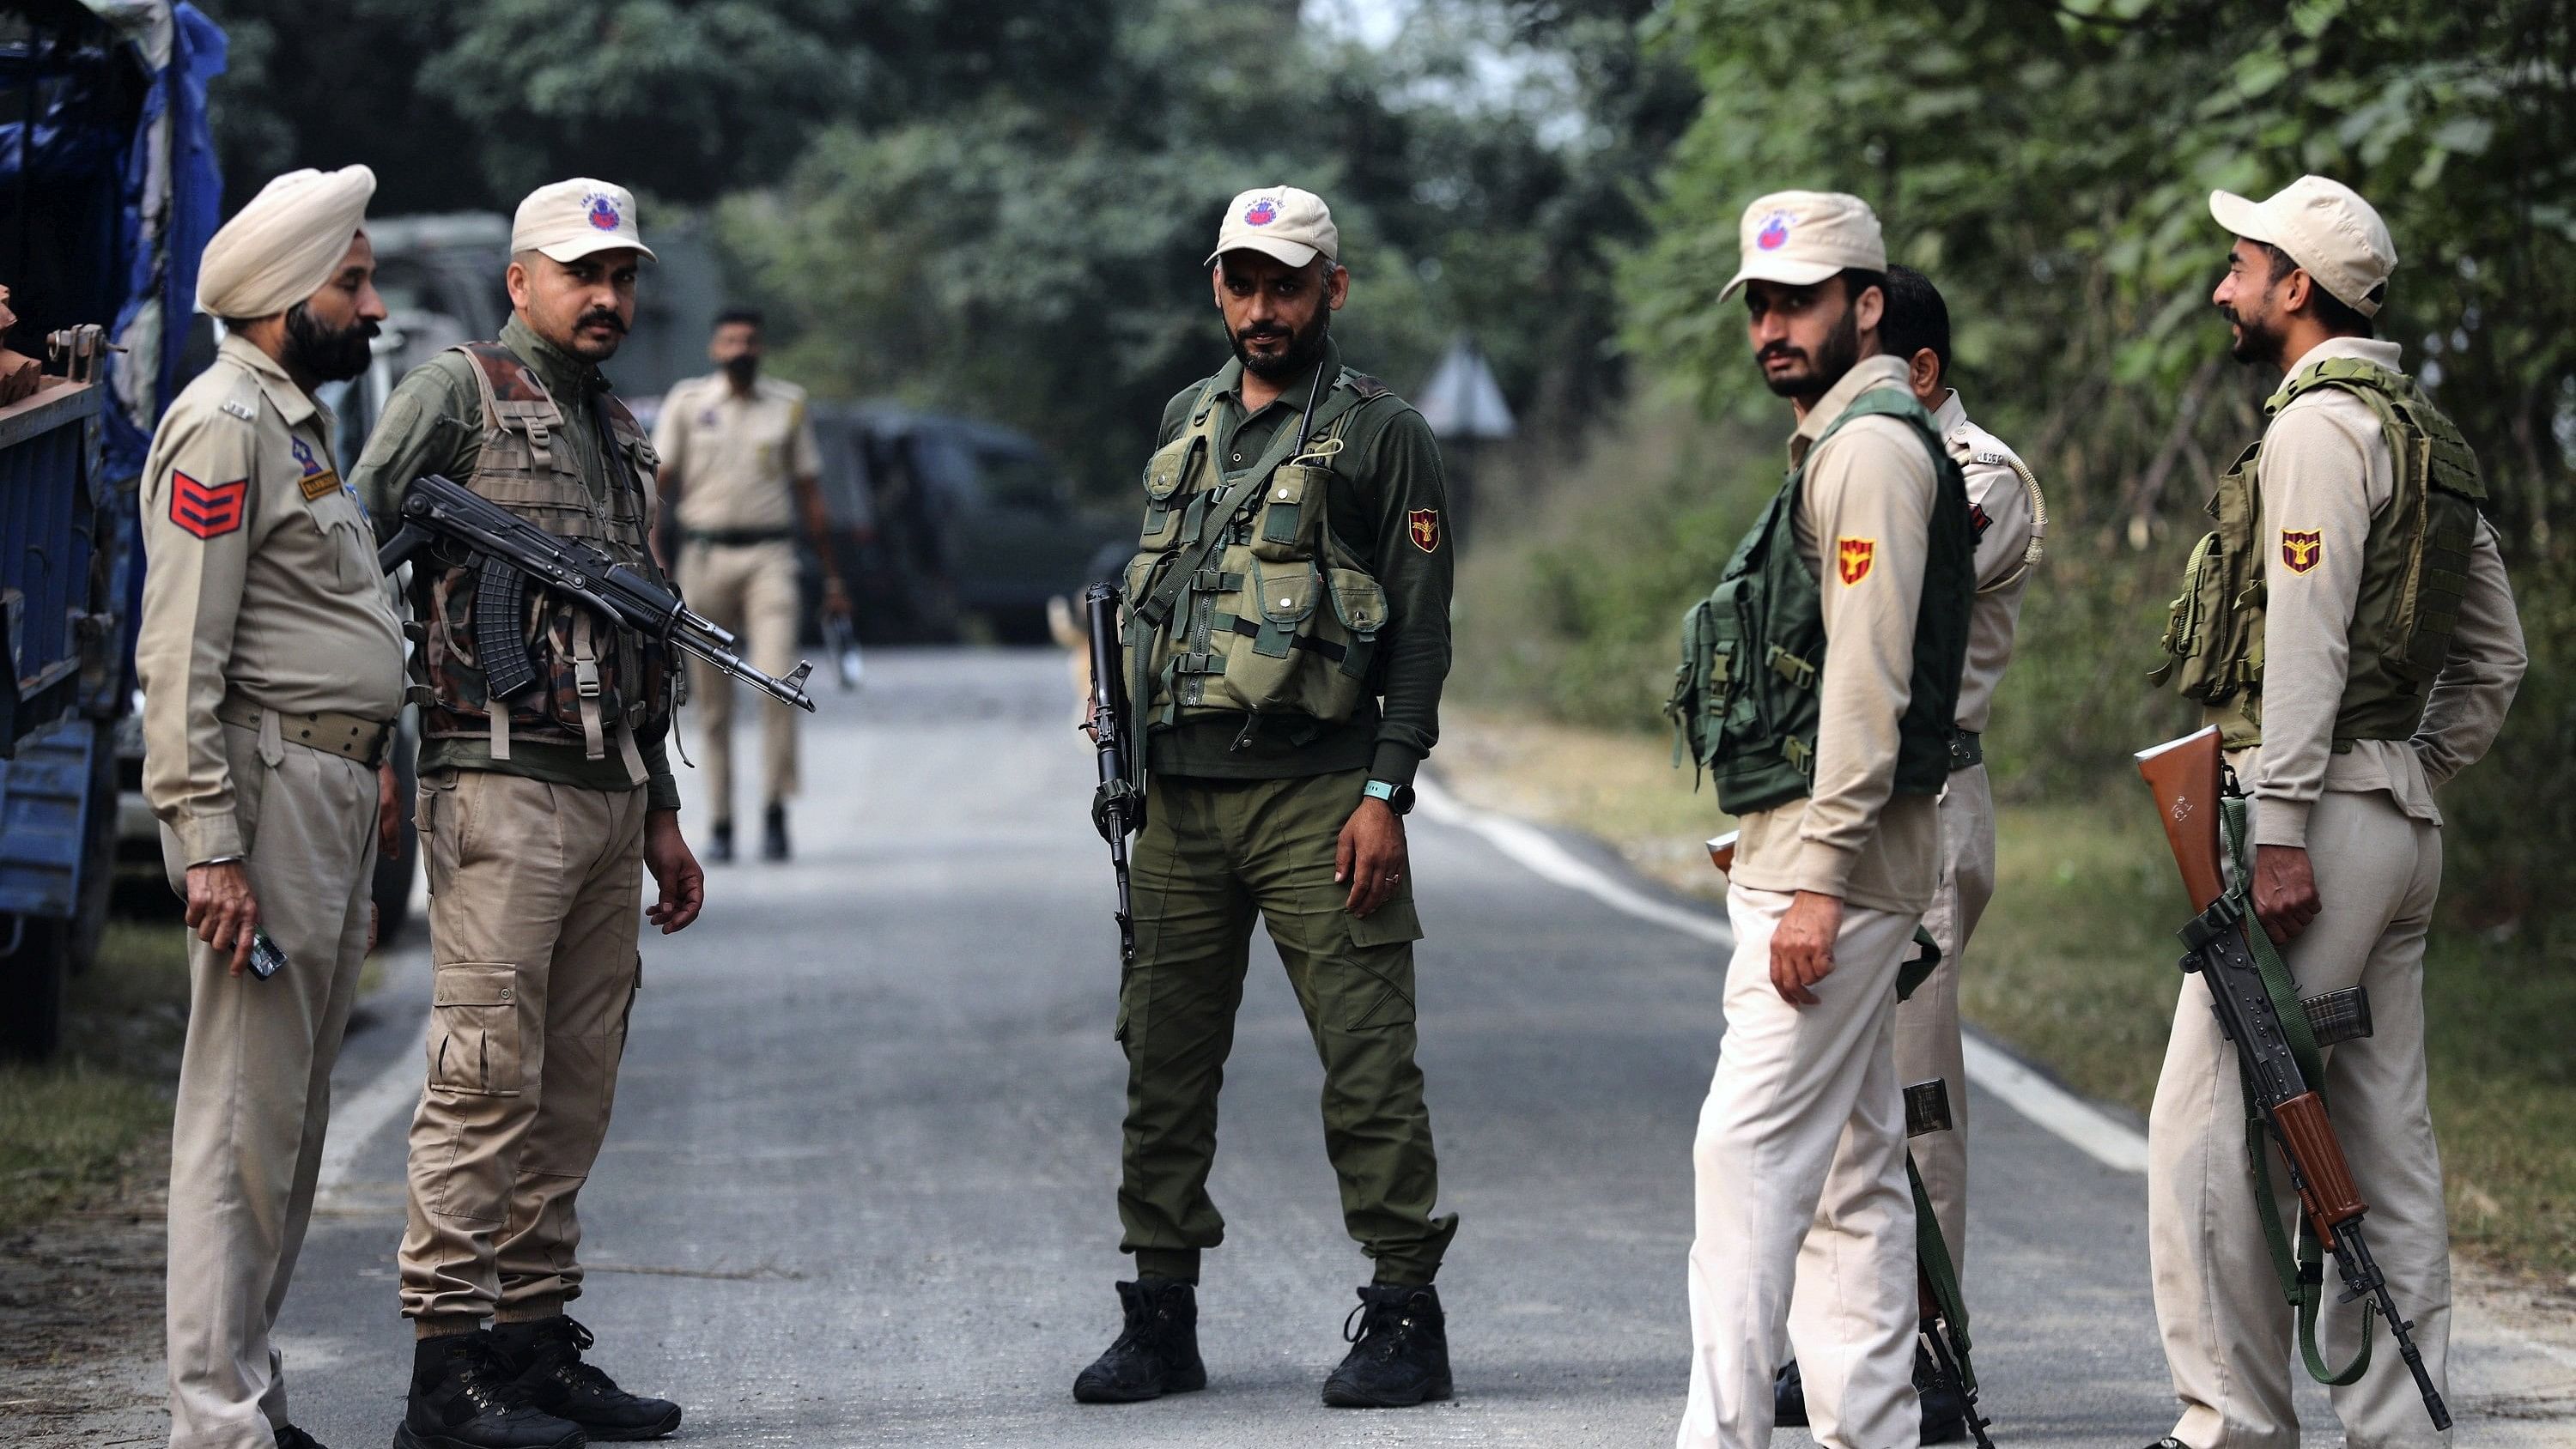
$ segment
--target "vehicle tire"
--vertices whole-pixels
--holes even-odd
[[[60,1045],[65,982],[68,974],[69,923],[51,918],[30,917],[14,919],[0,916],[0,941],[10,934],[19,934],[19,948],[0,959],[0,1000],[7,1004],[0,1012],[0,1057],[37,1061],[51,1057]]]
[[[379,950],[394,944],[409,923],[413,886],[419,866],[418,842],[413,817],[416,800],[416,752],[412,730],[404,727],[393,750],[400,826],[397,851],[377,860],[372,885],[372,896],[377,916]],[[413,717],[408,709],[404,717],[405,727]]]

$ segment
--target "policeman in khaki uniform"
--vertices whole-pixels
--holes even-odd
[[[2473,454],[2372,329],[2397,257],[2385,226],[2367,202],[2339,182],[2307,175],[2264,202],[2213,192],[2212,215],[2235,239],[2213,301],[2232,324],[2236,359],[2285,374],[2262,437],[2218,485],[2215,532],[2200,546],[2166,640],[2174,682],[2206,708],[2251,799],[2252,904],[2305,997],[2361,985],[2370,1001],[2374,1033],[2328,1049],[2322,1093],[2370,1220],[2372,1246],[2438,1390],[2446,1390],[2450,1284],[2442,1175],[2427,1104],[2422,954],[2442,870],[2442,821],[2431,792],[2483,754],[2500,728],[2527,659]],[[2291,1395],[2292,1318],[2258,1223],[2239,1070],[2199,978],[2185,980],[2150,1120],[2150,1242],[2159,1324],[2182,1412],[2165,1449],[2290,1449],[2300,1441]],[[2330,1392],[2349,1443],[2377,1448],[2441,1443],[2404,1364],[2382,1351],[2357,1383]],[[2362,1308],[2328,1299],[2320,1347],[2340,1367],[2358,1346]],[[2276,1160],[2270,1213],[2286,1214],[2293,1199]]]
[[[1327,331],[1351,284],[1327,205],[1311,192],[1279,185],[1246,191],[1229,203],[1207,266],[1235,360],[1171,399],[1146,473],[1142,548],[1126,574],[1128,696],[1146,735],[1146,820],[1134,856],[1135,959],[1122,985],[1117,1030],[1130,1066],[1119,1210],[1138,1279],[1120,1284],[1124,1331],[1075,1381],[1077,1399],[1116,1403],[1204,1387],[1194,1296],[1202,1252],[1221,1243],[1225,1224],[1205,1188],[1215,1149],[1216,1105],[1256,917],[1265,922],[1307,1018],[1327,1078],[1322,1111],[1348,1229],[1375,1265],[1353,1317],[1353,1347],[1323,1385],[1326,1403],[1349,1407],[1405,1406],[1451,1394],[1444,1319],[1433,1282],[1458,1218],[1435,1213],[1438,1174],[1415,1050],[1413,942],[1422,935],[1407,874],[1404,823],[1416,770],[1437,736],[1437,704],[1448,666],[1452,563],[1441,462],[1427,424],[1380,382],[1345,368]]]
[[[173,400],[152,443],[139,502],[147,564],[136,659],[144,697],[145,795],[162,824],[165,862],[187,901],[191,1003],[174,1117],[170,1186],[167,1318],[173,1449],[306,1449],[317,1441],[289,1422],[282,1359],[270,1339],[309,1219],[329,1112],[330,1078],[371,936],[370,882],[381,835],[392,826],[392,782],[383,756],[402,697],[400,630],[360,504],[332,468],[332,417],[312,397],[317,385],[362,374],[384,306],[372,285],[373,253],[361,225],[375,182],[365,166],[298,172],[276,178],[214,236],[201,257],[199,305],[228,327],[214,362]],[[285,960],[267,980],[248,973],[257,930]]]
[[[1910,1380],[1917,1323],[1914,1212],[1904,1170],[1904,1118],[1893,1053],[1898,967],[1941,874],[1937,795],[1947,783],[1974,578],[1974,542],[1964,485],[1930,416],[1909,392],[1906,361],[1882,354],[1886,259],[1877,217],[1850,195],[1793,191],[1757,199],[1741,221],[1742,267],[1722,295],[1747,292],[1750,340],[1768,385],[1797,411],[1787,481],[1725,567],[1716,592],[1688,616],[1675,715],[1741,831],[1728,898],[1736,944],[1725,986],[1726,1031],[1695,1141],[1696,1229],[1688,1273],[1694,1354],[1680,1447],[1767,1445],[1773,1428],[1776,1355],[1785,1333],[1801,1365],[1816,1439],[1831,1449],[1911,1449],[1920,1411]]]
[[[1968,418],[1958,392],[1947,385],[1952,333],[1945,301],[1929,278],[1908,266],[1890,265],[1882,350],[1907,364],[1909,390],[1931,414],[1945,449],[1963,473],[1976,543],[1976,582],[1948,782],[1939,795],[1941,861],[1939,885],[1922,923],[1942,954],[1937,966],[1896,1009],[1896,1069],[1901,1087],[1940,1081],[1949,1109],[1950,1127],[1912,1137],[1908,1144],[1954,1268],[1965,1262],[1968,1106],[1959,1009],[1959,975],[1965,947],[1994,892],[1996,845],[1993,801],[1981,744],[1996,687],[2010,661],[2024,593],[2042,554],[2046,504],[2035,477],[2014,451]],[[1927,1378],[1917,1364],[1926,1444],[1966,1438],[1965,1405],[1953,1386]],[[1800,1426],[1807,1418],[1795,1363],[1781,1371],[1779,1424]],[[1820,1211],[1830,1218],[1837,1208],[1829,1198]],[[1800,1294],[1818,1290],[1802,1280]]]
[[[820,491],[819,452],[801,387],[760,374],[763,320],[756,310],[732,309],[717,317],[709,350],[718,372],[676,383],[665,396],[653,438],[665,506],[675,505],[681,537],[677,574],[692,607],[721,626],[745,635],[753,664],[783,677],[793,667],[801,605],[795,530],[800,516],[823,572],[825,613],[846,616],[849,608]],[[728,862],[734,855],[732,734],[734,681],[702,661],[693,661],[692,700],[704,719],[702,751],[713,812],[708,858]],[[763,859],[783,862],[790,854],[785,803],[797,790],[797,713],[781,707],[762,711],[764,770]]]
[[[524,635],[539,681],[507,701],[488,698],[472,635],[479,570],[415,565],[411,600],[423,626],[414,670],[427,700],[417,815],[429,877],[435,989],[426,1088],[410,1132],[409,1221],[400,1249],[400,1303],[418,1338],[400,1449],[563,1449],[590,1440],[656,1438],[678,1427],[679,1405],[626,1392],[581,1356],[592,1334],[565,1309],[583,1290],[576,1197],[603,1144],[633,1001],[641,985],[638,909],[648,869],[660,899],[642,914],[667,935],[696,919],[704,879],[679,830],[677,789],[665,761],[676,667],[667,650],[579,606],[532,589]],[[586,177],[538,188],[517,208],[507,283],[514,310],[498,341],[462,345],[426,362],[397,385],[357,470],[388,524],[413,479],[440,472],[557,535],[579,537],[657,578],[649,550],[655,458],[639,426],[599,372],[630,326],[643,245],[630,192]]]

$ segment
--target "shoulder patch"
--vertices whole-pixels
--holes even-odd
[[[245,521],[248,477],[210,486],[183,472],[173,470],[169,518],[184,531],[202,540],[210,540],[237,531]]]
[[[1388,385],[1380,379],[1353,371],[1348,373],[1347,380],[1352,390],[1365,401],[1390,393]]]
[[[255,421],[255,409],[247,402],[238,398],[227,398],[220,405],[220,410],[244,421]]]

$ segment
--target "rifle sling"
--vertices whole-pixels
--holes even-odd
[[[1963,1395],[1974,1397],[1978,1387],[1970,1357],[1971,1349],[1967,1308],[1954,1265],[1911,1150],[1906,1153],[1906,1171],[1916,1213],[1918,1262],[1935,1304],[1948,1323]]]
[[[2296,1312],[2298,1343],[2305,1369],[2314,1381],[2334,1388],[2355,1383],[2368,1371],[2373,1347],[2371,1314],[2364,1313],[2360,1342],[2351,1360],[2340,1370],[2329,1368],[2317,1343],[2316,1326],[2322,1298],[2322,1247],[2307,1228],[2304,1209],[2293,1208],[2298,1231],[2295,1249],[2277,1214],[2269,1165],[2271,1132],[2241,1053],[2237,1057],[2246,1109],[2246,1149],[2254,1190],[2254,1203],[2272,1262],[2286,1298]],[[2288,1046],[2310,1089],[2324,1099],[2324,1063],[2294,979],[2253,911],[2248,840],[2248,802],[2240,795],[2222,799],[2221,825],[2233,872],[2227,899],[2238,908],[2244,938]]]

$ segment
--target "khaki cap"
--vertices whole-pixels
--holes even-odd
[[[536,189],[521,202],[514,218],[511,242],[512,254],[535,249],[557,262],[568,263],[604,249],[634,249],[649,258],[655,255],[641,240],[634,195],[625,188],[592,178],[573,178]]]
[[[1319,255],[1337,262],[1338,230],[1323,199],[1312,192],[1284,185],[1253,188],[1234,197],[1223,217],[1216,246],[1203,265],[1212,265],[1224,252],[1241,249],[1262,252],[1292,267],[1303,267]]]
[[[2375,209],[2347,185],[2310,173],[2259,203],[2226,191],[2212,191],[2209,204],[2215,221],[2237,236],[2278,247],[2332,296],[2366,317],[2375,315],[2384,300],[2384,286],[2398,261],[2389,232]]]
[[[1760,279],[1795,286],[1815,285],[1847,269],[1885,271],[1887,263],[1881,224],[1867,203],[1849,194],[1806,191],[1784,191],[1760,197],[1745,210],[1740,225],[1741,264],[1720,295],[1720,302],[1729,299],[1748,281]]]

